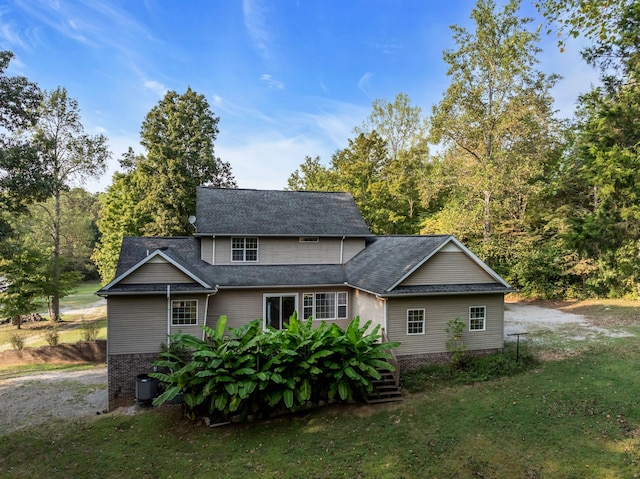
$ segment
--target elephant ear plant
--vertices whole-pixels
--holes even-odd
[[[373,381],[380,378],[379,369],[394,370],[387,360],[391,357],[387,351],[400,343],[380,343],[379,325],[369,332],[370,320],[361,326],[357,316],[344,331],[336,325],[320,322],[315,328],[311,318],[302,323],[294,313],[283,330],[269,329],[262,331],[261,321],[256,320],[240,328],[229,328],[228,336],[224,336],[227,319],[222,315],[214,328],[203,327],[207,339],[201,340],[189,335],[179,334],[171,336],[171,346],[154,364],[167,372],[151,374],[164,384],[165,390],[153,403],[159,405],[172,400],[179,394],[183,395],[187,416],[193,418],[202,415],[224,417],[254,414],[268,416],[276,412],[291,412],[309,404],[316,404],[322,400],[363,400],[373,389]]]

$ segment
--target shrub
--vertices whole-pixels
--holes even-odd
[[[59,334],[57,326],[53,326],[46,331],[45,335],[45,339],[50,346],[57,346],[59,343]]]
[[[13,333],[10,337],[10,342],[12,346],[14,349],[19,351],[23,349],[25,344],[25,337],[17,333]]]
[[[81,332],[83,340],[89,342],[96,341],[99,331],[98,325],[94,322],[88,322],[82,319],[81,327],[82,331]]]
[[[467,356],[462,366],[454,372],[445,364],[430,364],[414,370],[403,372],[401,378],[403,386],[410,392],[417,392],[435,388],[441,385],[464,384],[471,384],[496,379],[501,377],[510,376],[535,368],[539,365],[539,361],[521,341],[520,346],[519,358],[516,360],[516,349],[513,343],[505,344],[504,352],[483,356]]]
[[[275,411],[294,411],[310,401],[361,399],[373,390],[373,380],[381,378],[377,368],[392,370],[392,366],[386,361],[391,356],[386,352],[398,343],[380,343],[379,326],[367,333],[370,321],[360,327],[359,318],[355,318],[344,331],[334,324],[321,323],[317,328],[312,326],[312,321],[300,322],[294,314],[284,329],[263,331],[261,321],[254,321],[241,328],[231,328],[229,337],[224,337],[227,317],[221,316],[215,328],[202,327],[208,338],[204,341],[186,334],[171,335],[171,345],[153,365],[166,369],[169,373],[151,373],[165,384],[167,390],[154,401],[155,406],[170,401],[179,394],[183,394],[188,416],[194,418],[201,414],[236,415],[263,414],[268,415]],[[187,359],[173,352],[172,347],[192,350],[191,357]]]
[[[466,347],[462,341],[462,334],[465,328],[465,324],[458,317],[453,320],[448,321],[446,331],[447,335],[446,348],[451,353],[452,361],[452,365],[454,369],[459,368],[462,364],[465,354]]]

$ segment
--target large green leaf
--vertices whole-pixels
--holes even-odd
[[[348,399],[350,396],[351,391],[350,388],[348,381],[344,378],[342,378],[338,383],[338,392],[340,399],[344,401]]]
[[[284,390],[283,395],[284,402],[287,409],[292,409],[294,400],[294,395],[293,390],[287,388],[287,389]]]

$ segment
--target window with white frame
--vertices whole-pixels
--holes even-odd
[[[425,334],[425,309],[407,309],[407,335]]]
[[[303,319],[307,319],[314,316],[313,311],[314,297],[313,293],[303,293]]]
[[[233,237],[231,240],[231,260],[234,262],[258,262],[258,237]]]
[[[303,293],[303,316],[306,320],[310,316],[317,320],[347,319],[348,311],[348,296],[347,292],[326,292],[322,293]]]
[[[171,321],[172,325],[197,325],[197,300],[171,300],[172,312]]]
[[[469,308],[469,331],[481,331],[485,330],[486,322],[486,306],[473,306]]]

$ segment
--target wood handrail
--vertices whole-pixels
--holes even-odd
[[[400,369],[399,364],[397,358],[392,350],[387,350],[391,354],[391,358],[387,361],[394,367],[393,375],[395,387],[399,387],[399,379]],[[390,342],[386,334],[385,328],[381,328],[381,336],[382,342]]]

